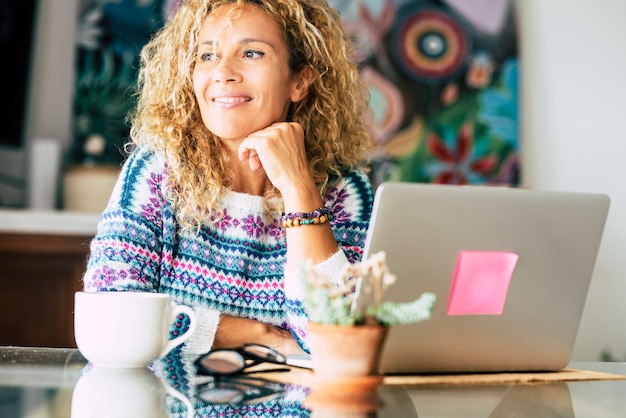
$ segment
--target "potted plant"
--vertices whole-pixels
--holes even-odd
[[[305,294],[303,305],[309,316],[308,333],[315,378],[327,380],[341,380],[357,384],[375,384],[381,380],[377,375],[378,361],[383,348],[389,327],[401,324],[415,323],[429,319],[436,297],[433,293],[425,292],[411,302],[382,301],[382,297],[386,289],[396,281],[396,276],[391,273],[386,263],[386,253],[380,252],[361,262],[349,265],[339,277],[327,277],[316,273],[310,264],[304,265],[301,278],[304,282]]]

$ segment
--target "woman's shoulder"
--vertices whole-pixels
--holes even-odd
[[[112,194],[109,205],[110,208],[120,207],[129,208],[136,208],[132,210],[141,210],[145,215],[146,209],[154,206],[157,202],[161,202],[163,199],[154,199],[155,196],[163,197],[165,166],[164,161],[159,152],[150,147],[141,146],[132,150],[124,163],[123,168]]]
[[[338,211],[333,215],[338,219],[348,219],[352,221],[358,220],[360,223],[369,220],[374,198],[374,191],[370,180],[365,171],[358,169],[345,170],[341,175],[336,177],[334,185],[330,189],[324,200],[326,205]]]
[[[136,172],[143,172],[147,171],[157,173],[161,173],[165,172],[166,163],[162,153],[153,147],[148,145],[143,145],[135,148],[131,151],[125,162],[125,170],[129,173]]]
[[[165,176],[166,170],[165,161],[160,152],[149,146],[139,146],[131,151],[124,163],[121,175],[122,180],[119,185],[123,189],[119,190],[122,195],[126,195],[130,192],[136,192],[147,187],[151,189],[161,187],[156,185],[161,183]]]
[[[164,160],[162,152],[161,152],[151,145],[140,145],[133,148],[128,157],[127,162],[142,162],[153,164],[163,164]]]
[[[327,196],[330,200],[339,201],[355,200],[361,202],[366,206],[370,206],[373,202],[374,190],[371,181],[366,172],[360,169],[351,169],[343,171],[340,175],[331,178],[331,186],[328,191]]]
[[[363,193],[371,193],[373,189],[371,181],[366,172],[361,169],[356,168],[342,171],[340,175],[331,176],[330,183],[336,185],[332,188],[336,189],[354,188]]]

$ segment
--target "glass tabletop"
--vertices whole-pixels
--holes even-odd
[[[245,380],[238,379],[215,382],[213,378],[195,375],[190,359],[175,352],[153,363],[148,370],[117,370],[90,368],[77,350],[44,348],[0,347],[0,417],[14,418],[65,417],[219,417],[394,417],[468,417],[623,417],[626,413],[626,380],[602,380],[533,384],[447,385],[382,385],[373,393],[366,396],[349,395],[341,402],[313,396],[315,392],[305,385],[275,382],[248,375]],[[626,363],[572,363],[572,368],[626,374]]]

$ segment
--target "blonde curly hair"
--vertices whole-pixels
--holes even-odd
[[[313,77],[306,99],[292,104],[288,118],[302,125],[305,133],[305,145],[312,175],[322,196],[347,170],[357,168],[367,171],[367,150],[372,143],[363,118],[368,106],[364,89],[360,82],[357,66],[353,59],[352,43],[342,28],[339,15],[325,0],[185,0],[167,23],[142,50],[138,86],[137,107],[131,115],[131,137],[135,146],[149,144],[163,154],[167,165],[166,196],[176,205],[178,221],[183,225],[196,226],[220,215],[217,209],[220,198],[233,182],[225,168],[228,158],[220,140],[207,129],[203,123],[193,89],[192,74],[195,63],[200,29],[207,16],[222,5],[251,3],[261,8],[275,20],[283,31],[289,55],[289,66],[293,75],[308,65],[312,69]],[[275,189],[265,197],[280,197]]]

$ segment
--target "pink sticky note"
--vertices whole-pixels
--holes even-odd
[[[519,256],[511,252],[467,251],[460,251],[458,258],[447,310],[448,315],[500,315],[503,310],[511,278]]]

